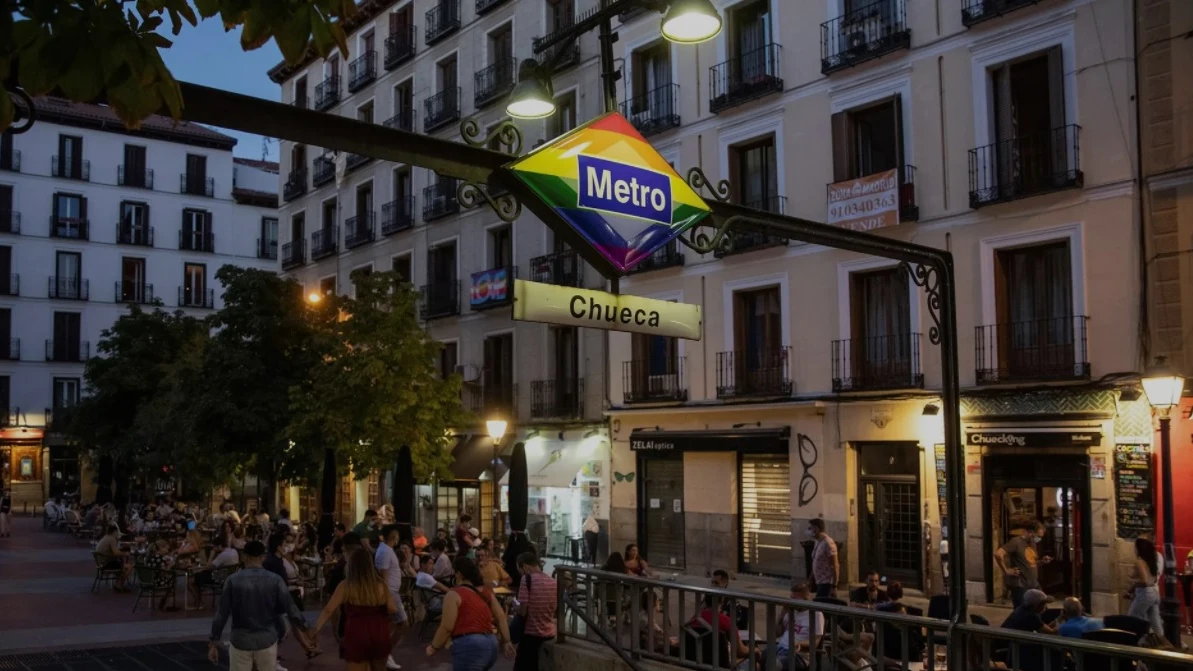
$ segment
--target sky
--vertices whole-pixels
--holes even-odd
[[[185,24],[179,36],[173,36],[165,29],[165,36],[174,42],[173,46],[161,51],[164,60],[176,79],[276,101],[280,98],[280,87],[268,79],[267,71],[281,61],[281,54],[272,40],[257,50],[244,52],[239,43],[240,28],[226,33],[221,22],[217,17],[201,21],[196,27]],[[261,136],[221,128],[217,129],[239,140],[233,151],[236,156],[257,159],[262,158],[262,140]],[[276,141],[270,143],[268,158],[276,161],[278,157]]]

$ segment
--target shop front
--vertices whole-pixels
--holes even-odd
[[[461,515],[468,514],[483,538],[499,535],[504,528],[504,522],[494,522],[493,467],[495,462],[498,477],[505,473],[505,466],[496,456],[491,438],[477,434],[466,434],[458,437],[452,451],[451,477],[433,482],[416,484],[415,489],[415,525],[421,528],[428,538],[433,538],[437,529],[445,529],[451,535]]]
[[[0,429],[0,486],[11,489],[14,508],[21,509],[26,505],[31,506],[44,504],[46,493],[44,489],[46,458],[48,450],[44,449],[42,443],[43,433],[41,429],[21,427]],[[77,481],[77,470],[75,476]]]

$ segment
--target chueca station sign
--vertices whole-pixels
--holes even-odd
[[[702,329],[700,306],[627,295],[616,295],[602,291],[558,286],[520,280],[515,280],[513,319],[619,331],[632,332],[699,340]]]

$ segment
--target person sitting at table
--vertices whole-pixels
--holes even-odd
[[[1069,597],[1063,601],[1062,608],[1061,623],[1057,630],[1060,636],[1072,638],[1082,638],[1084,633],[1091,631],[1097,631],[1104,628],[1104,624],[1101,618],[1088,617],[1079,598]]]
[[[477,562],[478,567],[484,580],[484,584],[489,587],[509,587],[512,583],[512,578],[497,559],[483,549],[478,548],[476,552]]]
[[[129,560],[131,555],[120,548],[120,531],[117,525],[113,524],[107,527],[105,534],[97,544],[95,552],[106,559],[103,570],[118,571],[114,587],[116,592],[124,592],[128,590],[127,581],[133,570],[133,566]]]
[[[1024,592],[1022,605],[1014,609],[1002,624],[1001,628],[1034,633],[1042,633],[1053,634],[1058,633],[1055,624],[1045,624],[1041,617],[1051,599],[1043,591],[1036,589],[1031,589]]]
[[[451,560],[447,553],[447,548],[443,540],[437,539],[430,544],[430,555],[434,562],[432,575],[438,580],[445,581],[450,581],[454,575],[454,571]]]
[[[331,543],[323,548],[324,558],[332,558],[342,556],[342,540],[347,532],[344,523],[336,522],[333,527],[333,533]]]
[[[235,525],[239,525],[241,523],[241,519],[235,508],[234,504],[230,502],[227,502],[222,506],[223,510],[223,515],[224,519],[231,522]]]
[[[644,558],[640,556],[639,549],[636,544],[631,543],[626,546],[624,557],[624,563],[627,574],[646,578],[654,578],[656,574],[652,571]]]
[[[864,585],[855,589],[850,592],[850,606],[857,608],[874,609],[878,603],[889,601],[888,595],[880,588],[880,576],[877,570],[871,569],[866,575]]]
[[[900,602],[904,595],[904,590],[902,584],[898,581],[891,581],[887,587],[886,594],[887,600],[878,602],[874,605],[874,609],[881,612],[902,612],[906,610],[905,606]]]
[[[221,581],[227,576],[229,568],[237,566],[240,562],[239,555],[235,549],[229,547],[221,538],[217,537],[213,544],[214,557],[204,570],[196,572],[192,575],[189,586],[191,599],[196,604],[189,609],[196,610],[201,609],[201,589]]]
[[[420,569],[415,578],[415,586],[423,591],[416,591],[416,597],[421,603],[424,614],[424,620],[427,615],[437,615],[442,612],[443,596],[451,590],[433,576],[435,561],[430,555],[423,555],[421,562]]]
[[[153,545],[144,560],[144,565],[154,571],[154,588],[163,594],[157,607],[162,609],[166,608],[166,601],[173,592],[176,575],[172,572],[174,561],[169,542],[163,538],[159,538]]]
[[[187,531],[184,541],[177,551],[177,556],[180,561],[186,561],[202,563],[204,550],[204,544],[201,533],[195,527]]]
[[[308,522],[303,524],[297,529],[298,539],[296,549],[296,556],[309,557],[314,557],[318,556],[318,533],[316,528],[312,523]]]
[[[276,574],[285,581],[297,606],[302,609],[302,590],[299,584],[299,575],[297,564],[292,560],[293,546],[293,537],[282,530],[270,537],[266,557],[263,563],[263,568]]]
[[[235,525],[229,520],[223,519],[219,525],[214,537],[222,541],[224,547],[228,547],[233,537]]]
[[[403,576],[407,578],[413,578],[417,576],[418,572],[418,563],[411,547],[407,542],[401,542],[397,553]]]
[[[429,541],[420,527],[412,527],[412,537],[414,549],[417,554],[421,554],[429,544]]]
[[[740,633],[732,619],[723,612],[713,610],[711,600],[702,604],[702,609],[688,622],[688,626],[699,631],[710,632],[714,631],[729,636],[736,661],[750,658],[756,653],[756,649],[752,648],[741,640]],[[711,659],[704,659],[704,663],[711,664]],[[746,668],[754,668],[751,663]],[[731,665],[727,665],[723,668],[730,668]]]
[[[102,516],[102,508],[97,505],[92,505],[87,509],[85,514],[82,519],[82,526],[85,528],[95,528],[100,521]]]
[[[238,551],[242,551],[246,546],[248,541],[246,537],[246,533],[244,525],[239,525],[239,524],[234,527],[232,535],[228,542],[228,546]]]
[[[441,542],[444,546],[445,550],[448,554],[456,554],[456,549],[453,542],[445,528],[439,528],[436,533],[436,540]]]
[[[281,508],[278,513],[278,518],[276,521],[277,530],[280,531],[282,526],[286,527],[288,531],[292,532],[295,530],[295,526],[290,517],[290,511],[286,508]]]

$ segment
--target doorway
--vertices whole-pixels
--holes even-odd
[[[898,579],[904,586],[919,588],[922,583],[923,552],[920,486],[920,448],[914,441],[893,443],[860,443],[857,448],[859,505],[858,528],[859,549],[858,580],[864,580],[868,571],[875,570],[888,582]]]
[[[655,568],[665,567],[670,570],[679,570],[685,567],[684,466],[682,453],[671,455],[639,458],[637,471],[642,478],[639,493],[639,542],[641,555],[649,560]]]

